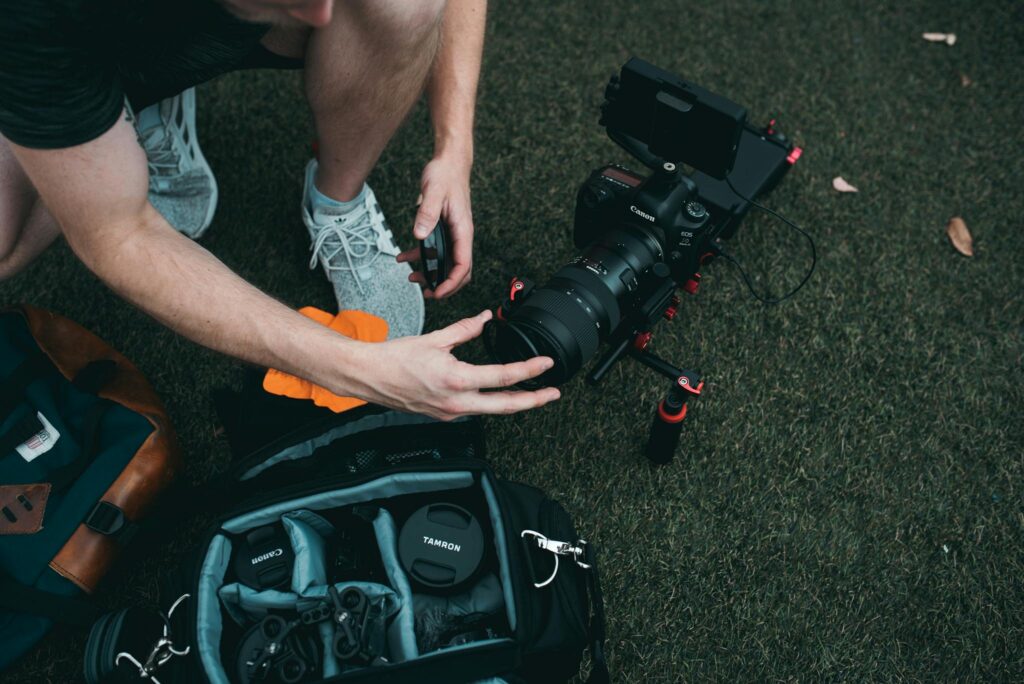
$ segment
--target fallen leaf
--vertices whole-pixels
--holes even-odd
[[[956,34],[952,33],[947,33],[927,32],[922,34],[922,38],[931,42],[944,42],[948,45],[951,46],[955,44],[957,39]]]
[[[832,184],[834,189],[839,192],[848,193],[855,193],[859,190],[840,176],[838,176],[833,179]]]
[[[961,74],[961,83],[963,87],[970,87],[973,83],[971,79],[965,74]]]
[[[955,249],[964,256],[972,257],[974,253],[973,248],[973,239],[963,219],[959,217],[952,217],[947,226],[946,233]]]

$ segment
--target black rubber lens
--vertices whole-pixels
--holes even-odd
[[[658,239],[647,231],[632,227],[610,231],[593,243],[569,264],[558,270],[547,284],[533,291],[526,300],[514,308],[503,325],[497,328],[494,351],[501,362],[508,363],[547,355],[555,361],[554,367],[538,378],[520,384],[527,389],[559,385],[570,379],[596,353],[599,346],[619,325],[632,304],[632,297],[639,275],[660,259],[662,254]]]
[[[447,239],[447,227],[440,218],[434,229],[425,239],[420,242],[420,267],[428,288],[434,290],[446,280],[451,269],[451,256]]]

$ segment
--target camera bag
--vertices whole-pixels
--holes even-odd
[[[6,668],[59,621],[88,627],[98,615],[97,609],[79,597],[92,592],[181,468],[172,428],[161,403],[138,369],[96,336],[61,316],[26,305],[0,312],[0,671]]]
[[[478,419],[443,423],[370,405],[339,414],[262,392],[220,392],[215,400],[233,453],[233,465],[212,485],[190,498],[198,504],[216,502],[213,522],[177,572],[162,586],[161,615],[132,608],[106,617],[92,630],[85,659],[87,682],[233,683],[247,681],[416,683],[429,682],[565,682],[579,676],[584,650],[590,647],[590,682],[609,680],[603,653],[604,615],[593,548],[580,540],[566,511],[537,488],[498,478],[486,462],[483,432]],[[436,505],[472,512],[486,541],[478,571],[455,591],[436,591],[415,582],[399,558],[399,530],[414,510]],[[373,662],[343,661],[332,646],[343,632],[329,620],[288,632],[306,634],[304,643],[281,642],[304,662],[289,674],[274,660],[260,673],[253,670],[258,655],[268,659],[266,644],[254,650],[250,645],[269,624],[293,626],[331,612],[331,597],[344,596],[356,587],[381,611]],[[291,564],[282,587],[278,570]],[[249,564],[265,566],[259,573],[244,570]]]

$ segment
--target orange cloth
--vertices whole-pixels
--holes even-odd
[[[316,405],[327,408],[338,413],[366,404],[366,401],[352,397],[339,396],[307,380],[270,368],[263,379],[263,389],[272,394],[298,399],[312,400]],[[346,310],[333,315],[313,307],[303,307],[299,313],[349,338],[366,342],[381,342],[387,339],[388,325],[382,318],[366,312],[354,310]]]

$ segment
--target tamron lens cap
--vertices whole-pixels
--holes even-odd
[[[484,552],[484,536],[480,524],[470,512],[459,506],[448,503],[438,503],[425,506],[414,512],[405,523],[399,535],[398,546],[399,557],[403,567],[413,583],[429,590],[453,590],[473,578],[479,568]]]

